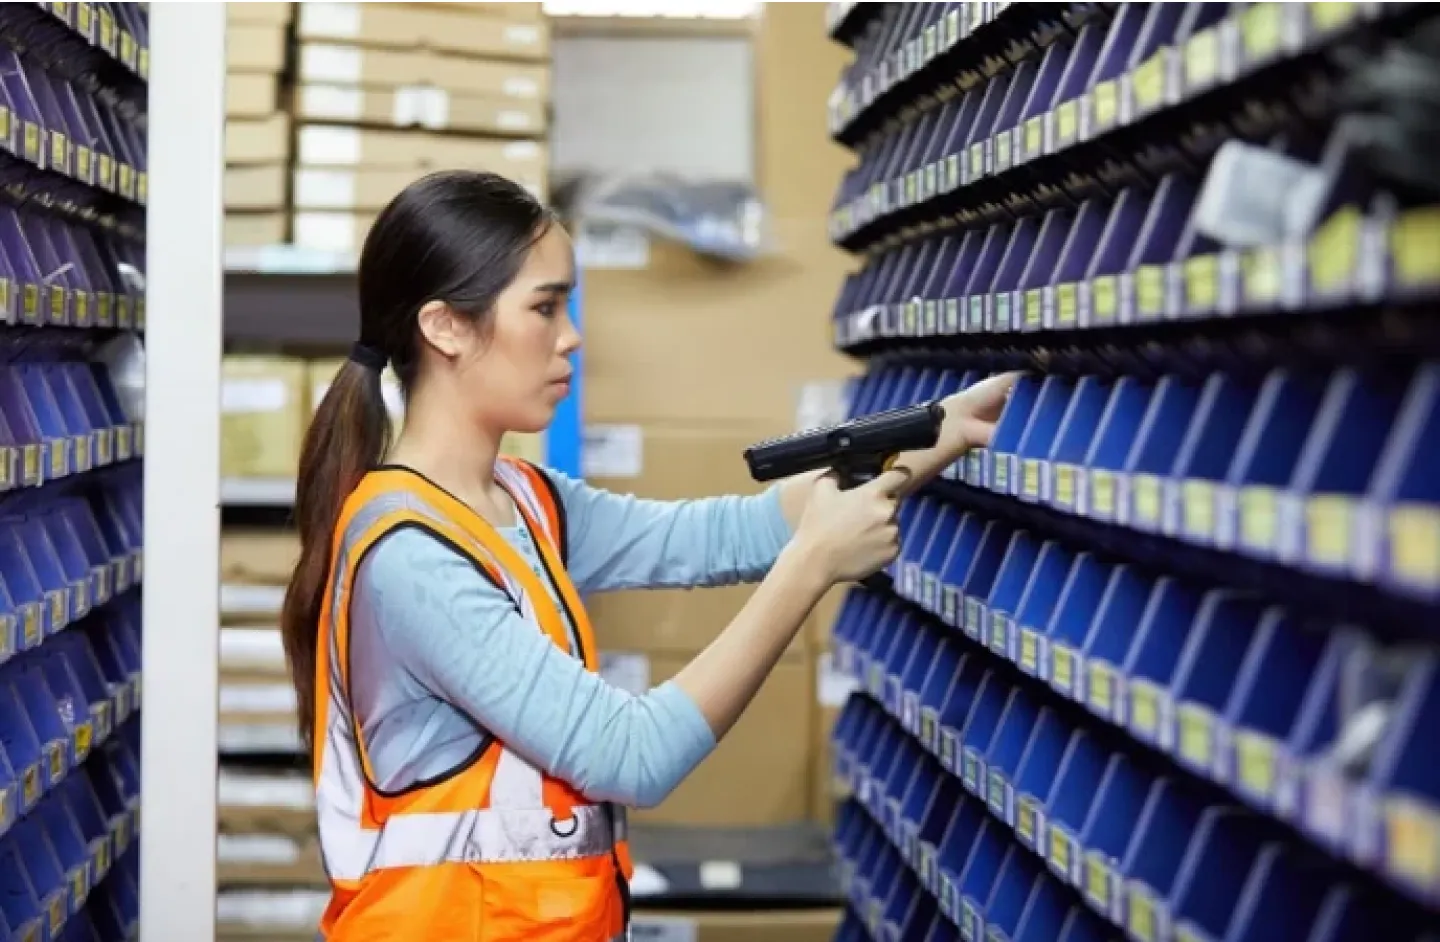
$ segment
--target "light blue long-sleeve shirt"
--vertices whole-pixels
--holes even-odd
[[[391,794],[442,776],[477,757],[487,731],[534,764],[595,800],[645,808],[658,804],[715,748],[715,737],[693,700],[671,682],[638,697],[611,685],[521,617],[509,599],[464,556],[423,530],[403,528],[384,537],[363,561],[355,577],[350,618],[350,695],[378,789]],[[774,489],[758,496],[660,502],[602,491],[549,470],[562,501],[568,534],[568,572],[582,595],[621,589],[728,585],[762,579],[791,535]],[[500,531],[554,591],[542,570],[532,536],[523,525]]]

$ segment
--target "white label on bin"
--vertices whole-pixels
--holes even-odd
[[[392,123],[402,128],[421,123],[424,110],[425,89],[421,87],[400,87],[393,91]]]
[[[631,942],[697,942],[699,937],[695,920],[687,918],[641,914],[637,913],[633,918],[629,934]]]
[[[303,37],[319,37],[341,39],[357,39],[361,29],[361,6],[357,3],[306,2],[299,4],[300,12],[299,34]]]
[[[834,708],[842,707],[859,687],[853,676],[840,669],[831,653],[824,653],[817,659],[817,700],[822,707]]]
[[[585,477],[632,478],[640,476],[643,469],[643,435],[640,425],[587,425],[583,430],[582,457],[582,472]]]
[[[309,82],[323,82],[339,84],[359,84],[363,73],[363,58],[361,50],[356,47],[324,45],[304,45],[301,50],[300,79]]]
[[[445,129],[449,126],[450,96],[446,90],[437,88],[428,88],[422,100],[422,106],[419,120],[422,125],[431,129]]]
[[[309,118],[321,118],[334,120],[359,121],[363,115],[364,94],[360,89],[327,85],[307,85],[301,89],[301,116]]]
[[[611,652],[602,652],[600,656],[600,673],[603,679],[610,684],[635,696],[645,695],[651,688],[651,674],[649,657],[643,654]]]
[[[295,205],[300,208],[323,209],[350,209],[356,204],[356,179],[353,172],[341,170],[301,169],[295,173]]]
[[[299,155],[299,162],[303,165],[319,166],[354,165],[360,162],[362,151],[360,132],[356,128],[315,126],[301,129],[298,138],[297,148]]]
[[[283,380],[274,378],[237,378],[223,380],[221,402],[222,413],[228,415],[278,412],[286,407],[289,397],[287,385]]]

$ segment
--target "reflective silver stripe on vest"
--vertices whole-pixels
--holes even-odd
[[[331,879],[353,882],[378,869],[466,862],[505,862],[569,859],[610,853],[623,823],[611,817],[606,806],[578,806],[570,820],[556,822],[543,802],[543,774],[525,759],[503,748],[490,789],[490,808],[446,813],[393,815],[379,831],[362,826],[367,787],[340,669],[342,662],[338,636],[354,554],[388,515],[406,513],[449,526],[450,519],[411,491],[392,491],[378,495],[356,511],[341,538],[331,593],[331,620],[327,627],[329,659],[326,724],[322,737],[317,794],[318,825],[324,862]],[[540,506],[527,478],[502,464],[506,484],[527,509]],[[531,600],[507,577],[506,584],[526,620],[540,630]],[[465,547],[493,563],[493,558],[481,545],[467,538]],[[549,522],[542,512],[536,512],[543,526]]]
[[[369,871],[450,863],[497,863],[575,859],[609,854],[614,842],[609,818],[603,806],[590,805],[575,808],[571,820],[556,822],[548,810],[484,810],[446,814],[406,814],[393,816],[383,829],[370,864]]]

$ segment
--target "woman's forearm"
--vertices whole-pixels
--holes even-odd
[[[724,737],[750,702],[832,582],[811,551],[797,540],[783,550],[767,577],[761,582],[739,613],[709,646],[676,675],[673,682],[693,700],[718,740]]]

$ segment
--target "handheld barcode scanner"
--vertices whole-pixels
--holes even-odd
[[[762,442],[749,448],[743,453],[752,477],[756,482],[767,482],[822,468],[834,470],[840,489],[849,489],[874,479],[890,467],[899,453],[935,447],[945,415],[941,403],[931,402],[856,419],[836,425]],[[877,574],[862,581],[868,588],[878,588],[884,583]]]

